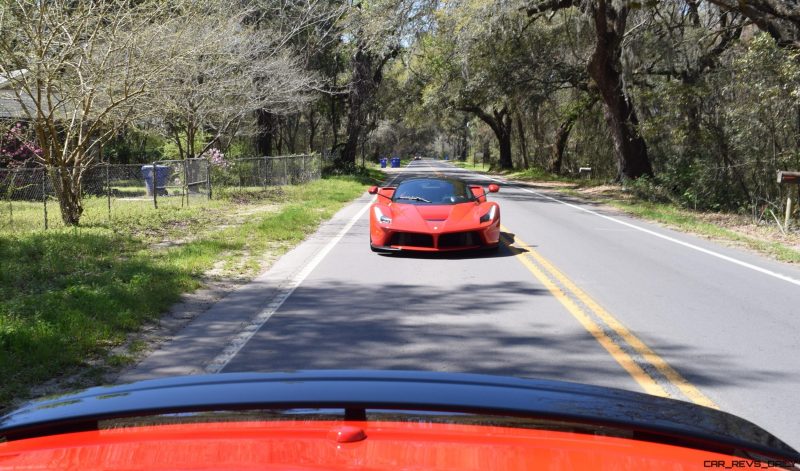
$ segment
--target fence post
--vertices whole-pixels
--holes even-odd
[[[288,185],[289,184],[288,175],[288,165],[287,158],[285,157],[281,160],[283,160],[284,166],[284,185]]]
[[[46,166],[43,172],[42,185],[44,218],[44,226],[45,230],[49,230],[48,224],[47,201],[47,191],[46,184],[48,176]]]
[[[11,181],[10,190],[8,194],[9,208],[9,222],[11,227],[13,227],[13,192],[15,187],[15,183],[16,177],[18,170],[14,170],[13,175]]]
[[[209,160],[205,160],[206,172],[206,180],[207,194],[208,200],[212,200],[212,196],[211,173],[211,165]]]
[[[158,191],[157,187],[156,168],[156,162],[153,162],[152,167],[153,172],[152,173],[152,185],[153,195],[154,209],[158,209],[157,202],[157,195]]]
[[[791,193],[790,191],[790,196],[788,197],[787,198],[785,215],[784,224],[784,229],[788,229],[791,220],[792,204]]]
[[[106,179],[107,195],[108,217],[109,223],[112,219],[111,198],[110,175],[110,164],[106,162]]]
[[[269,161],[267,156],[263,156],[261,160],[264,170],[263,172],[262,187],[265,188],[267,187],[268,171],[267,172],[268,166],[269,165],[267,165]]]
[[[186,202],[186,206],[189,207],[189,186],[188,171],[188,167],[189,159],[185,159],[183,163],[183,170],[184,178],[183,187],[185,195]]]

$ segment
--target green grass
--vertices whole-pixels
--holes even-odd
[[[705,221],[694,215],[690,211],[668,204],[637,201],[625,201],[612,199],[607,201],[613,206],[635,216],[663,223],[667,225],[684,231],[691,232],[715,238],[727,240],[739,243],[751,249],[771,256],[778,260],[793,263],[800,263],[800,252],[792,248],[778,242],[764,240],[745,235]]]
[[[221,260],[251,275],[259,268],[258,257],[266,252],[279,254],[296,244],[345,204],[365,190],[365,184],[378,176],[368,174],[357,177],[339,176],[297,186],[282,187],[268,198],[241,205],[226,199],[182,208],[173,204],[161,206],[157,211],[143,202],[134,201],[118,204],[109,223],[103,201],[88,201],[82,225],[76,228],[59,227],[45,231],[36,227],[37,209],[21,207],[13,227],[0,230],[0,408],[28,394],[31,386],[85,368],[90,361],[103,358],[110,365],[125,364],[125,356],[109,355],[109,350],[146,322],[155,319],[184,293],[199,288],[203,274]],[[235,215],[241,208],[255,210],[266,201],[274,207],[267,211],[249,213],[244,217]],[[184,238],[180,245],[153,248],[154,242]],[[237,222],[229,227],[220,227],[220,221]]]
[[[221,211],[231,203],[223,200],[208,201],[205,197],[191,197],[188,206],[182,205],[180,197],[158,198],[159,211],[153,211],[153,201],[149,198],[112,198],[110,213],[106,197],[88,197],[84,198],[84,212],[81,219],[81,227],[101,227],[123,231],[135,229],[142,231],[200,218],[212,220],[210,212]],[[25,234],[45,228],[45,206],[40,202],[0,201],[0,234]],[[57,201],[50,199],[46,205],[47,225],[48,229],[64,229]]]
[[[561,176],[552,174],[543,169],[536,167],[532,167],[524,170],[498,171],[493,171],[493,173],[501,174],[510,179],[522,181],[545,182],[558,182],[571,183],[577,186],[590,186],[605,183],[600,181],[588,179],[579,178],[572,176]],[[465,162],[457,161],[453,163],[458,167],[476,171],[489,171],[489,165],[484,166],[480,162],[474,163],[469,160]]]
[[[472,161],[469,160],[465,161],[451,161],[455,166],[469,170],[478,171],[489,171],[489,164],[485,165],[479,162],[476,163]]]
[[[575,184],[573,188],[558,188],[559,192],[584,199],[591,199],[604,202],[632,215],[645,219],[656,221],[677,229],[723,240],[731,241],[784,262],[800,263],[800,251],[779,242],[761,239],[740,233],[706,221],[690,210],[681,208],[673,204],[651,202],[638,199],[621,198],[610,195],[605,195],[601,197],[592,197],[574,189],[608,184],[603,180],[556,176],[538,168],[531,168],[526,170],[507,173],[507,177],[513,180],[547,182],[562,182]]]
[[[600,197],[588,198],[608,204],[636,217],[659,222],[672,228],[701,235],[720,240],[731,241],[755,251],[768,255],[780,261],[792,263],[800,263],[800,251],[779,242],[761,239],[737,232],[704,220],[701,215],[688,209],[681,208],[673,204],[652,202],[635,199],[624,199],[608,195]],[[561,193],[580,198],[586,199],[587,195],[573,189],[558,189]]]
[[[508,177],[513,179],[535,181],[553,181],[579,183],[573,178],[560,176],[552,174],[542,169],[536,167],[532,167],[527,169],[518,171],[514,171],[507,174]]]

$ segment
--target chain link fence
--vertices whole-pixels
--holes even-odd
[[[320,178],[322,171],[322,160],[316,153],[309,155],[302,155],[282,156],[266,158],[245,158],[226,161],[226,165],[213,168],[212,175],[215,185],[223,187],[252,188],[299,184]]]
[[[85,209],[92,209],[90,218],[111,221],[115,211],[132,204],[145,205],[154,209],[167,206],[183,206],[204,205],[217,192],[233,189],[238,191],[259,190],[272,186],[299,184],[321,178],[322,161],[318,154],[285,156],[236,159],[227,160],[218,165],[212,165],[207,159],[165,160],[143,165],[102,164],[86,168],[0,168],[0,231],[21,231],[62,226],[59,204],[59,193],[65,173],[70,173],[73,180],[80,173],[82,203]],[[86,220],[89,211],[85,211],[82,221]]]

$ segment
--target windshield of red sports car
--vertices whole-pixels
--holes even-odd
[[[405,181],[398,186],[393,196],[392,201],[401,203],[412,204],[423,204],[450,205],[474,201],[475,197],[467,184],[458,180],[428,179],[414,179]]]

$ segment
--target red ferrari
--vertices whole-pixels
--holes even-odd
[[[481,185],[470,185],[458,179],[438,178],[416,178],[405,180],[395,187],[370,187],[369,192],[378,196],[370,211],[370,246],[373,251],[384,252],[407,250],[434,252],[476,249],[495,249],[499,246],[500,228],[500,210],[497,203],[487,201],[486,192]],[[499,185],[489,184],[488,192],[499,192]]]

